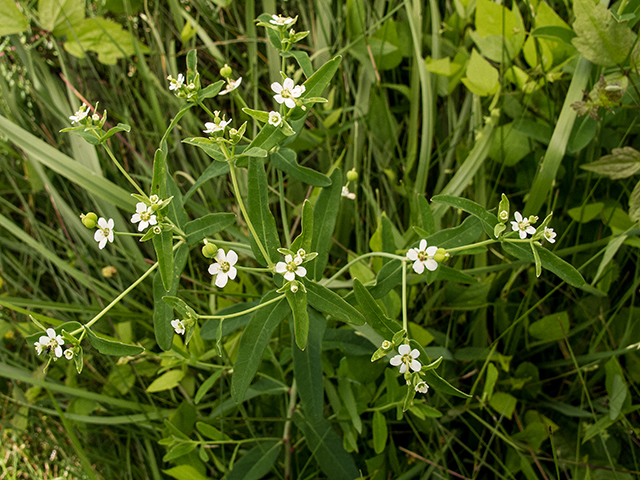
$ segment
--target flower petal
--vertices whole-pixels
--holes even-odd
[[[227,274],[224,272],[219,272],[216,277],[215,284],[217,286],[220,288],[224,288],[227,284],[228,278]]]
[[[405,355],[410,353],[411,349],[411,347],[410,346],[406,344],[403,344],[398,347],[398,351],[400,355]]]
[[[56,337],[56,333],[54,329],[52,328],[48,328],[46,331],[46,332],[50,339],[51,338],[55,339]]]
[[[214,263],[209,266],[208,271],[212,276],[215,275],[217,275],[220,271],[220,264],[216,263]]]
[[[520,213],[521,212],[516,211],[514,214],[514,218],[515,218],[517,223],[522,222],[523,217],[522,216]]]
[[[280,84],[276,82],[275,82],[271,84],[271,88],[276,94],[280,94],[282,92],[283,88],[284,87]],[[278,102],[281,103],[283,102]]]
[[[146,204],[142,202],[138,202],[136,205],[136,213],[142,213],[146,212],[147,208]]]
[[[99,249],[104,249],[107,243],[107,238],[103,238],[99,243]]]
[[[413,268],[416,273],[421,274],[424,272],[424,264],[422,261],[418,260],[416,260],[413,265]]]
[[[307,273],[307,272],[306,268],[300,266],[295,270],[295,274],[299,276],[300,277],[305,277]]]
[[[217,250],[216,256],[216,260],[221,263],[226,261],[226,256],[224,250],[220,248],[220,249]]]
[[[426,250],[427,255],[432,257],[437,253],[438,247],[434,246],[430,246],[432,247],[428,247]]]
[[[431,271],[435,271],[437,269],[438,265],[438,263],[432,258],[428,258],[424,263],[427,269]]]
[[[425,251],[427,247],[427,243],[426,239],[422,239],[420,242],[419,246],[419,250],[421,251]]]
[[[413,349],[410,353],[411,357],[413,357],[415,359],[419,357],[420,353],[417,349]]]
[[[288,281],[292,281],[295,279],[295,275],[294,272],[288,271],[285,273],[284,274],[284,278]]]
[[[238,259],[238,257],[235,251],[231,250],[229,250],[226,256],[226,261],[231,265],[233,265],[237,263]]]
[[[409,249],[406,255],[408,259],[412,261],[416,261],[418,258],[418,252],[419,250],[415,248],[411,248],[413,249]]]
[[[390,364],[394,366],[398,366],[402,364],[402,359],[401,355],[396,355],[390,359]]]
[[[102,217],[100,217],[97,222],[99,227],[104,228],[109,228],[109,227],[106,220]]]
[[[403,363],[402,363],[399,370],[401,374],[404,374],[407,370],[407,365]]]
[[[63,353],[61,346],[57,346],[54,350],[55,356],[59,358],[62,357]]]
[[[295,108],[296,105],[295,100],[289,97],[284,100],[285,105],[289,108],[291,109]]]
[[[293,89],[295,85],[293,79],[289,78],[284,79],[283,88],[287,90],[291,90]]]
[[[111,231],[114,228],[115,224],[114,225],[114,221],[112,218],[107,221],[107,229],[108,227]]]
[[[228,271],[227,274],[230,279],[233,280],[235,279],[237,274],[237,270],[235,267],[231,266]]]
[[[275,267],[276,274],[277,273],[283,274],[287,271],[287,267],[286,263],[282,262],[278,262]]]
[[[420,362],[416,360],[413,360],[410,365],[412,370],[415,372],[419,372],[420,371],[422,366]]]

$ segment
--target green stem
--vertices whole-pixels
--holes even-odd
[[[407,267],[406,262],[404,259],[402,262],[402,305],[403,325],[404,332],[408,332],[408,327],[407,304]]]
[[[208,109],[204,104],[202,101],[198,101],[197,104],[198,105],[212,118],[215,119],[215,114]]]
[[[114,235],[126,236],[130,236],[141,237],[145,234],[140,233],[122,232],[117,232],[113,231]]]
[[[224,319],[242,316],[260,309],[268,305],[276,302],[286,297],[284,294],[268,301],[246,310],[239,312],[231,314],[225,315],[198,315],[198,319]]]
[[[260,240],[247,212],[242,199],[238,185],[235,169],[233,162],[228,162],[230,170],[230,174],[232,179],[232,183],[235,195],[244,218],[251,233],[263,256],[269,267],[269,268],[273,268],[274,264],[264,246]]]
[[[255,272],[271,272],[271,268],[257,267],[248,267],[240,266],[236,265],[235,267],[239,270]]]
[[[376,256],[389,258],[404,261],[406,257],[398,255],[388,253],[384,252],[370,252],[360,256],[349,262],[331,277],[327,281],[324,285],[326,287],[336,279],[342,275],[348,268],[354,264],[367,258]]]
[[[165,218],[164,219],[171,224],[178,234],[185,240],[186,240],[186,235],[175,223],[170,220],[170,218],[165,216]]]
[[[71,335],[76,335],[84,330],[89,328],[94,324],[101,318],[123,298],[139,284],[159,266],[157,262],[149,268],[144,274],[119,295],[108,305],[104,308],[95,316],[87,323],[82,327],[71,332]],[[180,241],[173,247],[173,251],[180,246],[184,242]]]
[[[480,246],[487,245],[498,242],[498,240],[488,239],[490,240],[487,240],[472,244],[463,246],[446,249],[447,253],[453,253],[459,251],[465,250],[470,248]]]
[[[106,143],[102,143],[102,145],[113,162],[120,171],[135,188],[138,192],[141,195],[148,200],[148,196],[119,163]],[[95,131],[94,130],[94,134],[99,138],[100,138]]]

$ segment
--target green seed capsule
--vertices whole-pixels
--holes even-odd
[[[351,182],[354,182],[358,180],[358,173],[355,169],[351,169],[353,170],[348,171],[346,175],[347,176],[347,180]]]
[[[443,248],[438,248],[435,255],[434,256],[434,260],[439,263],[445,260],[448,256],[445,249]]]
[[[88,212],[87,214],[81,215],[81,220],[85,227],[86,227],[91,229],[96,227],[98,217],[97,216],[94,212]]]
[[[232,74],[232,68],[225,64],[220,70],[220,75],[225,78],[229,78]]]
[[[217,252],[218,248],[215,244],[211,243],[208,243],[203,246],[202,251],[203,256],[207,258],[214,258]]]

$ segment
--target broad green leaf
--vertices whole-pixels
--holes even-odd
[[[494,228],[498,221],[497,217],[493,214],[489,212],[483,207],[475,202],[464,198],[446,195],[437,195],[431,198],[432,202],[443,203],[462,210],[478,218],[481,222],[486,233],[491,237],[493,234]]]
[[[544,26],[536,28],[531,32],[531,36],[541,38],[554,40],[561,41],[567,45],[572,47],[572,41],[576,36],[573,30],[564,27],[556,26]]]
[[[218,145],[211,141],[210,139],[202,137],[193,137],[189,138],[182,139],[182,143],[199,147],[208,155],[216,161],[223,162],[228,172],[228,166],[226,163],[226,159],[224,155],[218,146]]]
[[[538,252],[540,256],[542,267],[554,273],[561,279],[571,285],[579,288],[585,285],[584,279],[578,270],[545,248],[541,248]],[[534,258],[529,246],[525,247],[519,244],[507,242],[502,242],[502,249],[506,252],[520,259],[534,263]]]
[[[402,273],[403,265],[401,261],[394,259],[388,263],[384,264],[378,273],[375,286],[374,286],[368,290],[375,299],[381,299],[394,288],[402,282]]]
[[[261,122],[267,124],[269,120],[269,112],[257,110],[246,108],[241,109],[244,113]]]
[[[116,126],[111,128],[105,133],[104,134],[100,140],[100,143],[103,143],[108,139],[117,133],[124,131],[125,132],[130,132],[131,128],[131,126],[126,124],[120,123],[119,122]]]
[[[91,193],[125,210],[131,211],[135,210],[135,201],[127,191],[101,176],[96,174],[88,168],[57,150],[23,129],[12,123],[4,117],[0,115],[0,133],[8,138],[10,142],[25,151],[27,155],[32,156],[39,162]]]
[[[463,392],[452,385],[437,374],[434,369],[430,369],[425,371],[425,380],[428,385],[441,394],[452,395],[463,398],[470,398],[471,396]]]
[[[185,232],[187,236],[187,245],[194,245],[200,242],[205,238],[221,231],[235,223],[237,217],[232,213],[211,213],[189,222],[185,226]]]
[[[154,157],[152,182],[151,187],[151,194],[158,195],[160,199],[165,199],[167,195],[166,174],[167,176],[166,165],[166,153],[160,148],[156,150]]]
[[[625,147],[621,148],[614,148],[611,154],[602,157],[598,160],[590,163],[580,165],[580,168],[602,175],[608,176],[612,179],[621,179],[630,177],[640,171],[640,153],[632,147]]]
[[[477,30],[471,32],[471,37],[484,55],[492,61],[501,62],[514,58],[521,51],[524,41],[524,25],[517,6],[511,11],[501,5],[488,0],[478,0],[476,4],[475,25]]]
[[[576,20],[573,24],[577,37],[572,40],[573,44],[583,57],[595,64],[603,66],[613,66],[624,63],[630,53],[636,39],[636,35],[629,27],[626,22],[619,22],[614,19],[604,3],[595,4],[594,0],[575,0],[573,6]]]
[[[311,253],[311,248],[313,232],[314,212],[311,202],[306,198],[302,206],[302,216],[301,225],[302,231],[298,237],[292,242],[291,249],[294,252],[301,248],[307,253]]]
[[[157,343],[161,350],[166,351],[171,349],[174,334],[174,330],[170,322],[175,318],[173,314],[173,307],[163,301],[163,296],[175,296],[178,290],[180,277],[185,267],[188,258],[189,250],[186,245],[182,245],[176,249],[173,270],[174,277],[171,288],[168,292],[164,288],[160,273],[155,273],[153,280],[153,297],[154,305],[153,316],[154,332]]]
[[[537,339],[545,341],[551,341],[560,340],[569,336],[570,324],[567,312],[564,311],[545,316],[541,319],[530,324],[529,329],[529,334]]]
[[[290,309],[286,300],[282,299],[256,311],[251,317],[242,334],[239,344],[237,357],[234,367],[231,382],[231,396],[237,404],[245,400],[245,395],[261,363],[263,354],[273,333],[278,326],[290,313]],[[276,294],[272,292],[262,298],[261,303],[271,300]]]
[[[324,187],[319,195],[314,207],[313,236],[310,251],[319,253],[317,257],[307,264],[308,277],[313,280],[320,280],[328,262],[329,253],[332,243],[331,239],[333,234],[338,213],[341,196],[342,184],[342,174],[339,169],[335,169],[330,178],[332,183],[330,187]]]
[[[51,31],[56,36],[64,34],[70,29],[74,31],[81,25],[85,17],[85,2],[82,0],[38,0],[38,15],[41,27],[45,30]]]
[[[168,231],[163,231],[162,233],[154,236],[152,240],[157,256],[158,267],[162,280],[163,286],[167,292],[171,289],[173,282],[173,247],[172,232]]]
[[[16,34],[22,32],[28,28],[28,21],[22,12],[18,9],[14,0],[0,0],[0,37],[7,35]]]
[[[183,456],[187,455],[197,447],[197,443],[186,442],[183,442],[172,445],[169,449],[167,453],[163,456],[162,460],[166,462],[170,461]]]
[[[196,427],[200,433],[212,440],[217,441],[221,441],[230,440],[229,436],[219,431],[218,429],[207,423],[201,422],[197,422]],[[220,371],[213,375],[219,376],[221,372]]]
[[[312,169],[305,167],[299,165],[296,160],[297,155],[295,151],[287,148],[283,148],[270,154],[270,161],[273,166],[299,180],[315,187],[329,187],[332,183],[331,179],[325,175]]]
[[[220,376],[224,371],[221,369],[214,373],[206,380],[202,384],[198,389],[194,398],[195,405],[196,403],[197,405],[208,392],[215,382]]]
[[[303,434],[309,449],[315,458],[321,469],[329,480],[353,480],[361,477],[353,459],[344,449],[342,440],[334,430],[331,423],[325,419],[321,419],[316,422],[310,422],[305,419],[296,422],[296,424]]]
[[[460,226],[442,230],[426,238],[427,242],[429,246],[435,246],[445,248],[450,248],[459,247],[472,244],[479,238],[483,231],[482,223],[476,216],[470,216],[464,220]]]
[[[420,215],[420,219],[422,223],[421,227],[425,230],[430,234],[434,234],[436,230],[435,220],[433,214],[431,207],[427,199],[423,196],[419,195],[417,198]]]
[[[222,80],[209,85],[198,92],[198,99],[201,100],[217,96],[220,91],[226,82]]]
[[[186,60],[187,72],[187,83],[191,83],[195,77],[197,70],[197,49],[192,49],[188,51]]]
[[[180,316],[187,318],[192,318],[196,320],[197,316],[194,310],[190,307],[181,299],[177,297],[166,295],[162,297],[163,302],[169,306],[177,311]]]
[[[209,477],[202,474],[194,467],[187,464],[183,464],[166,470],[162,470],[163,473],[177,480],[209,480]]]
[[[294,57],[302,69],[305,77],[310,78],[313,74],[313,67],[310,59],[308,54],[304,51],[300,50],[295,50],[291,51],[285,52],[280,52],[281,56],[286,58],[290,57]]]
[[[86,329],[88,339],[94,348],[104,355],[123,356],[134,356],[144,352],[144,348],[140,346],[125,344],[115,340],[111,340],[103,336],[97,336],[94,332],[89,329]]]
[[[308,422],[317,422],[323,419],[324,394],[322,374],[321,346],[326,326],[326,321],[324,317],[313,309],[309,309],[309,332],[307,346],[304,351],[299,348],[293,339],[293,324],[289,323],[292,334],[293,371],[303,409],[303,414]]]
[[[176,387],[185,375],[185,371],[180,369],[172,370],[166,372],[159,377],[154,380],[146,389],[147,393],[153,393],[172,389]]]
[[[304,83],[305,89],[304,98],[320,97],[328,85],[338,68],[342,58],[341,56],[336,56],[321,67]]]
[[[243,151],[241,155],[249,157],[267,158],[267,151],[261,148],[257,147],[250,147],[252,148],[247,148]]]
[[[502,163],[506,166],[514,166],[521,160],[531,152],[531,143],[527,134],[522,132],[514,127],[515,123],[510,123],[499,126],[495,129],[488,155],[491,158]]]
[[[384,414],[377,410],[373,414],[373,423],[372,427],[373,433],[373,439],[374,449],[377,454],[381,454],[385,450],[388,434],[387,423]]]
[[[537,67],[545,71],[551,70],[553,63],[553,54],[546,41],[542,39],[538,39],[530,36],[524,44],[523,53],[526,62],[533,68]]]
[[[567,211],[568,215],[574,220],[581,223],[586,223],[591,221],[598,217],[598,216],[604,207],[604,203],[596,203],[588,204],[578,207],[572,208]]]
[[[307,307],[307,295],[301,288],[295,293],[290,290],[285,291],[286,298],[293,314],[295,339],[297,345],[301,350],[305,350],[309,328],[309,319]]]
[[[609,406],[610,410],[609,415],[611,420],[614,420],[618,418],[621,412],[623,405],[628,393],[627,387],[621,375],[615,375],[613,380],[612,391],[610,395],[610,399]]]
[[[247,201],[248,215],[256,231],[258,238],[270,256],[272,261],[276,261],[280,255],[277,250],[280,246],[275,220],[269,208],[268,197],[268,185],[263,161],[258,158],[249,158],[248,181],[248,197]],[[257,261],[263,265],[268,265],[252,235],[250,238],[251,246]]]
[[[115,65],[118,59],[130,56],[135,54],[135,48],[133,44],[133,40],[130,32],[122,28],[119,24],[101,17],[85,18],[79,26],[74,29],[74,35],[67,35],[68,40],[64,45],[65,50],[71,54],[79,58],[84,58],[87,51],[93,51],[97,53],[99,62],[108,65]],[[149,53],[149,48],[140,44],[143,53]]]
[[[212,162],[204,171],[183,197],[184,203],[205,183],[209,180],[218,176],[224,175],[229,173],[229,165],[225,162]]]
[[[468,89],[473,93],[479,96],[486,96],[494,94],[500,88],[498,71],[473,48],[470,61],[467,66],[466,77],[461,80]]]
[[[362,421],[358,412],[356,400],[351,387],[351,380],[344,376],[338,376],[338,391],[343,404],[346,409],[354,427],[358,433],[362,433]]]
[[[259,444],[254,447],[236,461],[230,473],[226,476],[227,480],[259,480],[268,474],[273,467],[279,455],[282,445],[281,441],[270,440]]]
[[[358,279],[354,277],[353,282],[353,286],[355,297],[363,312],[368,324],[379,334],[386,340],[390,340],[397,331],[401,329],[400,325],[386,317],[386,316],[374,298]]]
[[[490,406],[495,409],[498,415],[511,419],[517,403],[517,399],[511,395],[507,393],[501,392],[494,393],[489,402]]]
[[[247,148],[252,148],[259,147],[269,152],[273,147],[282,143],[287,137],[282,128],[274,126],[266,123]]]
[[[357,310],[343,299],[340,295],[317,283],[313,282],[307,282],[306,286],[307,290],[307,300],[310,306],[320,311],[335,317],[341,321],[355,325],[363,325],[367,319]]]

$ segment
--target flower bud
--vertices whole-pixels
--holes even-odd
[[[85,227],[90,228],[95,228],[98,219],[97,215],[93,212],[87,212],[89,213],[80,215],[81,220]]]
[[[444,248],[438,248],[434,256],[434,260],[439,263],[446,259],[449,255]]]
[[[217,252],[218,248],[215,244],[211,243],[207,243],[203,246],[202,251],[202,253],[204,257],[209,258],[214,258]]]
[[[232,69],[226,63],[220,70],[220,75],[225,78],[229,78],[232,74]]]
[[[348,171],[346,175],[347,176],[347,180],[351,182],[354,182],[358,180],[358,172],[354,169]]]

